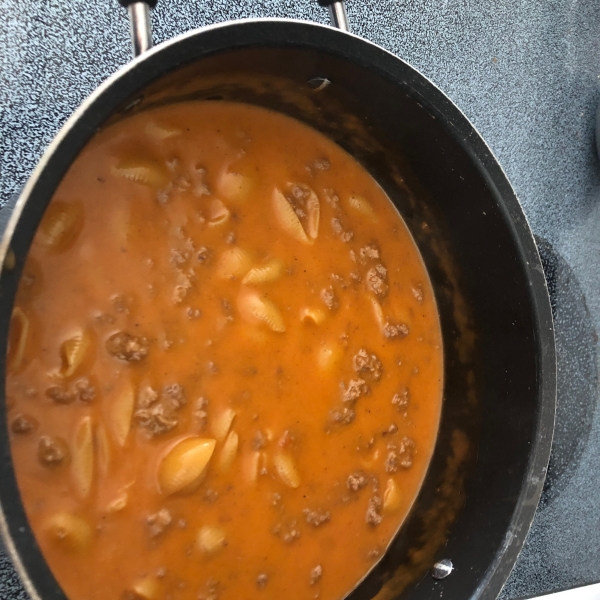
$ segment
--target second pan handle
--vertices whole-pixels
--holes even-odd
[[[345,0],[318,0],[321,6],[328,6],[330,12],[330,16],[333,26],[343,31],[348,32],[350,31],[349,23],[345,4]]]
[[[120,4],[128,9],[131,26],[131,34],[134,57],[138,56],[152,47],[152,32],[149,8],[156,6],[157,0],[119,0]],[[344,0],[318,0],[319,4],[329,8],[331,21],[334,26],[343,31],[349,32],[349,24]]]

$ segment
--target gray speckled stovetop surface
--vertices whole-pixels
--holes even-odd
[[[555,304],[559,363],[559,402],[556,440],[548,484],[526,545],[501,597],[505,600],[514,599],[600,580],[600,413],[598,401],[596,330],[600,321],[600,165],[594,151],[594,115],[600,96],[600,4],[595,0],[350,0],[348,10],[354,32],[382,45],[414,65],[446,92],[474,123],[497,156],[513,184],[541,246]],[[113,0],[0,0],[0,201],[4,204],[26,179],[47,144],[71,112],[105,78],[128,60],[130,49],[125,11]],[[155,42],[215,21],[254,16],[283,16],[327,22],[327,13],[312,0],[161,0],[153,15]],[[7,600],[27,599],[7,559],[0,553],[0,599]]]

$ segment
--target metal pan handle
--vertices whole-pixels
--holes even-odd
[[[131,34],[134,57],[138,56],[152,47],[152,32],[149,8],[156,6],[157,0],[119,0],[120,4],[128,9],[131,27]],[[344,0],[318,0],[320,6],[328,6],[332,25],[343,31],[349,32],[349,24]]]
[[[317,0],[321,6],[327,6],[329,9],[331,21],[334,27],[346,32],[350,31],[349,23],[345,4],[345,0]]]
[[[131,35],[134,58],[145,52],[153,46],[152,35],[152,31],[149,8],[156,5],[157,0],[148,0],[144,1],[136,0],[119,0],[120,4],[128,9],[131,29]]]

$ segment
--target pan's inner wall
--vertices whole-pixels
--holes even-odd
[[[99,93],[82,118],[66,133],[29,193],[28,202],[10,245],[16,256],[16,270],[2,272],[0,310],[9,315],[22,264],[42,214],[70,163],[98,126],[157,104],[195,98],[242,100],[271,108],[303,120],[335,140],[366,166],[397,205],[421,250],[436,291],[444,337],[445,367],[445,397],[440,433],[430,470],[413,511],[385,557],[353,594],[356,599],[401,597],[416,600],[443,596],[453,598],[493,598],[500,589],[497,584],[486,589],[482,582],[494,569],[489,567],[510,545],[510,537],[526,535],[537,498],[520,524],[525,531],[508,531],[521,502],[520,496],[534,451],[541,406],[550,406],[548,394],[553,382],[541,382],[543,362],[536,305],[548,300],[531,286],[525,262],[538,259],[522,242],[530,233],[513,218],[523,218],[514,198],[512,208],[502,200],[513,196],[509,185],[480,140],[469,138],[470,126],[444,96],[407,65],[360,40],[308,24],[264,22],[233,25],[237,35],[228,34],[226,28],[197,33],[162,49]],[[41,558],[26,524],[8,455],[8,444],[4,444],[0,496],[3,513],[26,571],[31,575],[30,589],[43,591],[43,598],[62,598]],[[425,573],[436,558],[449,557],[456,567],[451,576],[439,583]],[[0,343],[6,344],[9,319],[1,322]]]

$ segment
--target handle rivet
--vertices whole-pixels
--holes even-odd
[[[449,559],[442,559],[434,564],[432,570],[432,577],[440,580],[445,578],[450,575],[453,570],[453,562]]]

